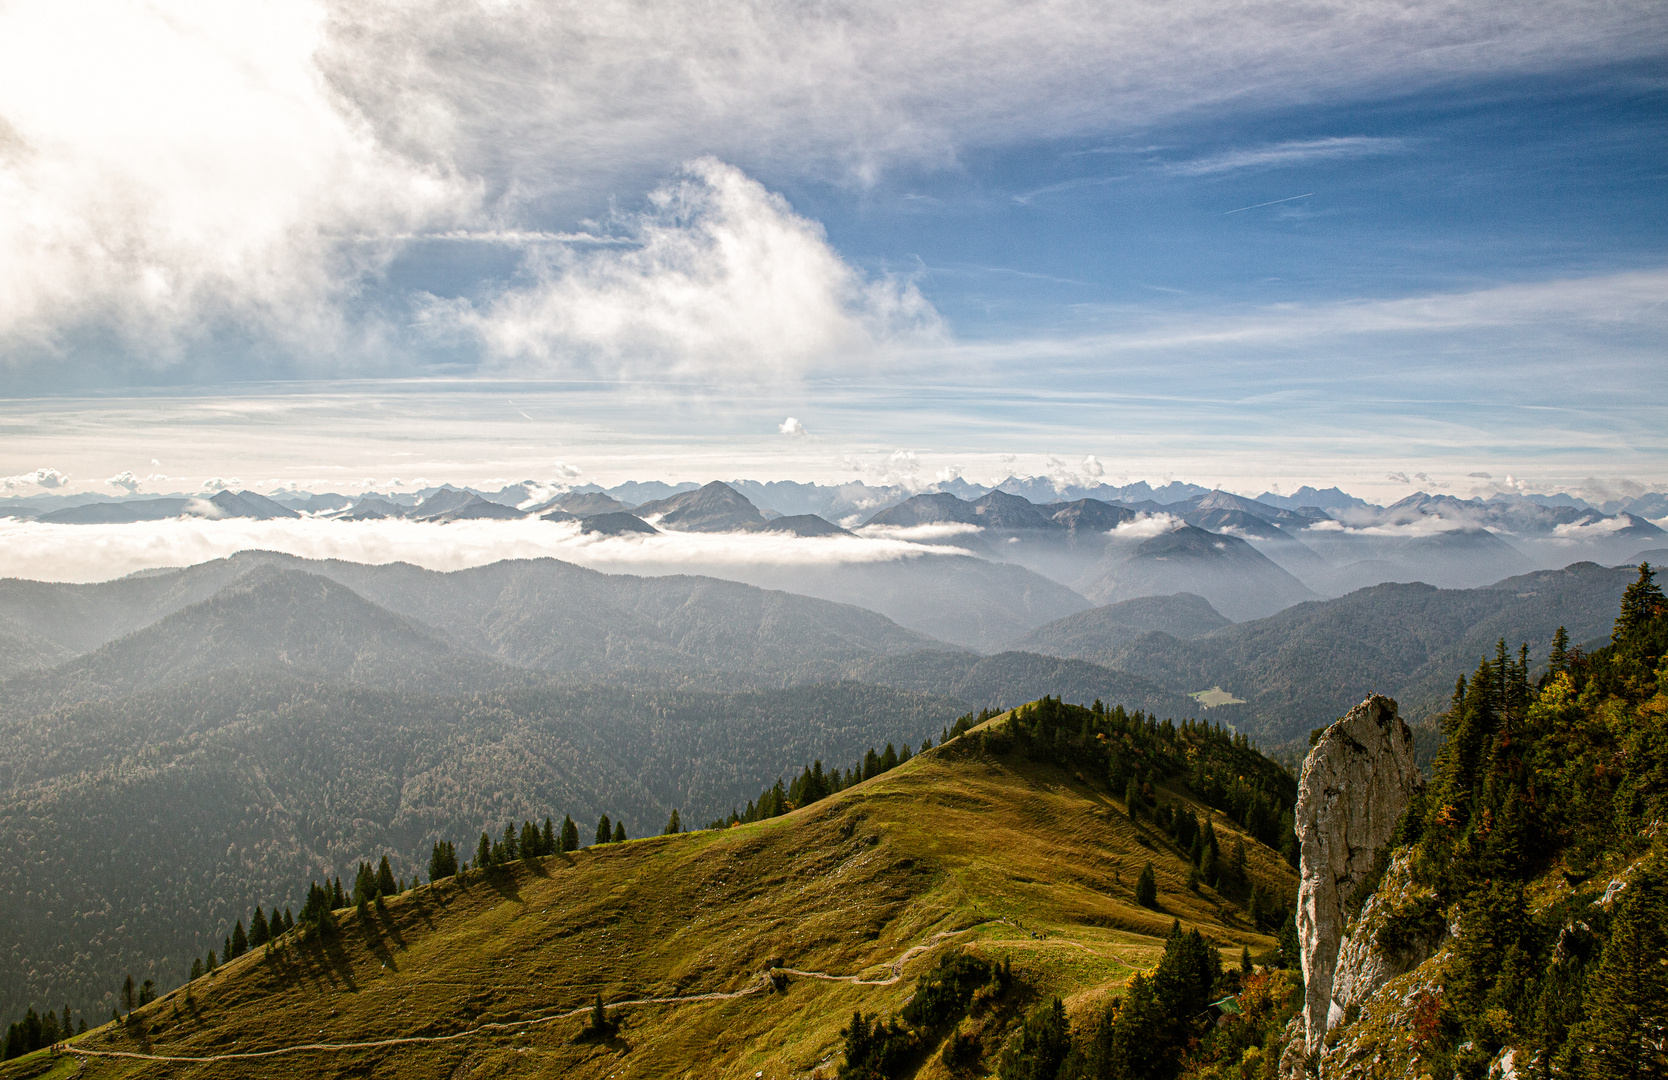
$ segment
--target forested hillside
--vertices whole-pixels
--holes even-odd
[[[1500,648],[1454,688],[1432,783],[1411,805],[1379,860],[1379,876],[1356,891],[1357,932],[1391,960],[1386,976],[1407,972],[1353,1005],[1329,1032],[1317,1064],[1324,1079],[1358,1075],[1358,1064],[1370,1054],[1386,1075],[1451,1075],[1470,1080],[1500,1074],[1502,1060],[1522,1076],[1606,1080],[1663,1075],[1668,1066],[1663,1039],[1668,1025],[1668,797],[1668,604],[1646,566],[1621,600],[1609,644],[1585,654],[1559,638],[1548,651],[1544,677],[1532,681],[1528,651]]]
[[[107,1010],[112,972],[131,971],[170,986],[255,903],[297,902],[309,877],[350,874],[356,860],[388,853],[402,878],[426,863],[434,839],[472,842],[479,831],[549,815],[593,821],[606,811],[636,836],[658,831],[674,807],[694,822],[720,817],[816,758],[845,763],[884,743],[936,738],[968,705],[955,700],[850,683],[730,694],[525,683],[489,693],[447,696],[320,683],[275,673],[227,672],[116,700],[84,701],[0,722],[0,935],[17,949],[0,978],[0,1015],[61,998],[83,1011]]]
[[[1185,641],[1158,631],[1128,641],[1119,631],[1098,640],[1077,625],[1086,615],[1037,632],[1071,655],[1142,676],[1176,692],[1192,692],[1218,685],[1247,701],[1232,719],[1267,747],[1305,738],[1310,730],[1340,716],[1369,689],[1396,698],[1410,721],[1442,711],[1456,674],[1473,667],[1478,656],[1492,653],[1498,639],[1529,644],[1533,654],[1543,657],[1560,625],[1577,644],[1607,637],[1617,604],[1634,571],[1579,563],[1561,570],[1535,572],[1482,589],[1446,590],[1418,584],[1382,584],[1333,600],[1301,604],[1264,619],[1223,627]]]

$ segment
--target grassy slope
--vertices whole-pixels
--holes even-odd
[[[1097,1002],[1157,957],[1173,917],[1199,927],[1236,960],[1241,943],[1267,950],[1273,940],[1250,931],[1231,903],[1185,890],[1186,865],[1159,833],[1131,822],[1111,795],[1051,767],[964,754],[961,739],[871,781],[784,817],[731,830],[643,840],[546,859],[508,874],[414,888],[362,923],[351,910],[341,913],[342,936],[328,947],[306,942],[275,963],[258,950],[144,1009],[139,1026],[97,1028],[74,1045],[189,1057],[290,1046],[460,1032],[487,1022],[519,1022],[580,1009],[599,991],[607,1001],[737,991],[769,985],[760,974],[771,965],[882,980],[895,959],[933,935],[960,930],[906,961],[896,983],[866,986],[791,976],[783,992],[760,991],[728,1000],[627,1007],[616,1039],[603,1043],[579,1040],[582,1020],[567,1018],[446,1041],[197,1064],[87,1057],[84,1075],[267,1076],[282,1073],[424,1077],[531,1075],[590,1077],[833,1076],[843,1026],[853,1010],[895,1011],[939,954],[957,947],[1011,959],[1031,990],[1065,995],[1073,1011]],[[1289,897],[1296,878],[1275,853],[1247,839],[1251,874]],[[1148,859],[1157,867],[1161,912],[1136,907],[1132,887]],[[0,1080],[35,1075],[46,1063],[40,1053],[0,1067]],[[1219,815],[1215,823],[1225,847],[1238,832]],[[933,1055],[918,1076],[945,1075]]]

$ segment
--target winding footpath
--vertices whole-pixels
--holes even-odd
[[[444,1035],[394,1037],[356,1042],[308,1043],[272,1049],[196,1056],[151,1054],[134,1051],[101,1050],[71,1046],[63,1052],[75,1056],[196,1064],[272,1058],[290,1054],[390,1048],[406,1045],[437,1044],[486,1035],[502,1035],[588,1014],[593,1006],[582,1007],[521,1021],[485,1023],[473,1028]],[[862,986],[892,986],[902,978],[904,964],[949,938],[966,934],[988,919],[959,930],[939,932],[907,950],[890,963],[891,975],[881,979],[865,979],[858,975],[840,975],[776,966],[758,974],[747,987],[736,991],[622,1000],[605,1003],[608,1009],[630,1006],[671,1005],[700,1002],[734,1000],[767,990],[775,973]]]

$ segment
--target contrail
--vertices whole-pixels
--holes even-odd
[[[1236,209],[1225,212],[1222,216],[1238,213],[1247,210],[1282,203],[1312,196],[1313,192],[1272,201],[1270,201]]]

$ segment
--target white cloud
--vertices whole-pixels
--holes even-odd
[[[308,2],[211,3],[206,0],[158,0],[148,3],[17,0],[0,7],[0,340],[10,353],[36,355],[68,348],[68,336],[92,326],[127,341],[139,363],[162,367],[209,328],[229,322],[320,355],[345,331],[337,304],[347,298],[353,282],[385,261],[391,250],[373,237],[450,216],[473,200],[473,185],[457,181],[439,160],[414,161],[379,142],[371,126],[342,108],[313,61],[332,25],[324,5]]]
[[[843,366],[877,357],[896,343],[936,340],[941,328],[937,314],[911,283],[865,279],[830,247],[820,225],[793,213],[787,202],[735,168],[711,157],[690,162],[680,179],[651,193],[649,210],[621,221],[636,239],[636,246],[582,252],[561,248],[539,254],[528,268],[536,284],[504,292],[479,308],[466,301],[433,302],[427,317],[437,330],[457,325],[477,335],[492,354],[512,367],[551,373],[598,368],[617,374],[724,372],[750,376],[793,376],[836,360]]]
[[[0,487],[9,490],[20,487],[35,486],[52,489],[64,486],[69,480],[68,475],[51,468],[41,468],[28,473],[0,478]]]
[[[800,436],[808,434],[801,421],[795,417],[789,416],[778,426],[778,433],[793,436]]]
[[[558,460],[554,462],[555,475],[561,481],[570,483],[583,477],[583,470],[578,466]]]
[[[130,469],[109,478],[105,484],[123,489],[131,494],[137,491],[142,482]]]
[[[1125,543],[1135,543],[1179,529],[1186,524],[1181,518],[1165,513],[1142,514],[1133,519],[1121,523],[1107,534],[1116,542]]]
[[[898,163],[953,166],[968,149],[1144,126],[1221,107],[1275,107],[1460,77],[1530,72],[1660,54],[1665,27],[1653,0],[1514,0],[1490,5],[1332,0],[1294,7],[1205,0],[1035,4],[1011,0],[662,6],[650,19],[639,4],[574,0],[257,0],[249,3],[14,0],[0,8],[0,341],[11,358],[68,350],[79,333],[108,333],[131,344],[124,362],[151,367],[177,363],[191,343],[223,331],[272,346],[309,370],[328,370],[350,351],[373,364],[388,349],[383,326],[356,298],[407,243],[489,243],[541,250],[626,244],[615,259],[543,254],[539,286],[484,310],[495,345],[534,359],[695,345],[709,364],[729,346],[742,347],[741,368],[795,367],[807,355],[877,337],[877,323],[914,323],[930,316],[904,286],[857,280],[802,221],[758,192],[700,193],[711,204],[680,241],[588,227],[550,230],[534,219],[594,214],[600,192],[636,192],[677,162],[709,153],[777,174],[865,183]],[[1382,150],[1386,141],[1347,136],[1235,151],[1189,166],[1207,172]],[[781,292],[747,274],[760,252],[720,248],[759,242],[785,245]],[[654,301],[641,315],[608,303],[594,317],[561,310],[563,298],[631,299]],[[766,320],[750,335],[718,328],[724,304]],[[791,304],[780,318],[754,303],[764,293]],[[721,305],[706,321],[684,287]]]
[[[225,478],[216,476],[205,480],[199,490],[204,492],[213,493],[228,489],[233,490],[241,488],[241,482],[237,477]],[[368,486],[372,481],[367,481]]]

